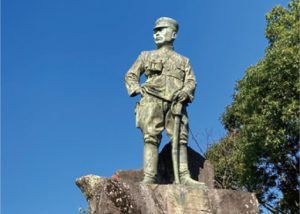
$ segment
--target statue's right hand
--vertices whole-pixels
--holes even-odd
[[[145,96],[144,95],[146,92],[144,88],[143,87],[139,87],[135,92],[137,94],[141,94],[141,96]]]

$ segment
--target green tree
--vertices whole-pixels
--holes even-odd
[[[300,24],[299,20],[300,6],[300,0],[291,0],[287,9],[276,5],[266,17],[267,21],[266,36],[269,42],[264,58],[255,65],[248,68],[243,79],[237,82],[232,104],[228,106],[222,117],[222,122],[228,133],[217,145],[211,146],[206,155],[213,163],[216,169],[216,180],[225,187],[242,189],[255,192],[261,204],[274,213],[298,213],[299,207],[299,120],[299,99],[300,85],[299,81],[300,55]],[[230,178],[226,178],[229,174]]]

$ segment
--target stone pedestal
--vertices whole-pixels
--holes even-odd
[[[172,185],[174,179],[171,152],[171,145],[167,144],[163,149],[159,155],[158,172],[158,180],[159,184],[141,184],[143,177],[143,170],[134,170],[118,171],[110,178],[105,178],[94,175],[90,175],[84,176],[76,180],[76,183],[84,194],[89,204],[90,214],[119,214],[123,213],[134,214],[207,214],[211,213],[216,214],[250,214],[259,213],[258,204],[255,195],[251,193],[219,189],[214,189],[214,170],[212,165],[202,156],[191,148],[188,148],[188,152],[189,170],[193,179],[205,183],[209,188],[205,190],[198,187],[190,187],[182,185]]]
[[[211,189],[206,190],[195,187],[189,187],[182,185],[171,185],[145,184],[123,181],[117,178],[104,178],[94,175],[87,175],[76,180],[76,183],[84,194],[88,202],[91,214],[120,214],[124,213],[141,214],[207,214],[211,213],[218,214],[228,214],[259,213],[258,204],[254,194],[245,192],[240,192],[231,190]]]

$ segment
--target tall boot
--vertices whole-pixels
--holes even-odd
[[[208,187],[204,184],[206,183],[196,181],[191,178],[190,172],[188,168],[188,164],[187,149],[187,145],[185,144],[180,144],[179,147],[179,169],[180,183],[184,185],[191,186],[199,186],[205,189]]]
[[[157,182],[157,176],[158,158],[158,146],[151,143],[144,142],[144,178],[142,182],[142,183],[147,184],[153,184]]]

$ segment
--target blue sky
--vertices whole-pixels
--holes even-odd
[[[264,30],[266,26],[265,15],[274,6],[278,4],[286,6],[288,2],[283,0],[262,0],[241,1],[237,0],[219,1],[192,0],[188,1],[161,1],[157,0],[145,1],[130,0],[126,1],[82,0],[26,0],[2,0],[2,74],[1,78],[2,112],[1,176],[2,214],[28,213],[33,214],[63,214],[79,213],[77,208],[87,206],[82,194],[74,183],[75,178],[88,174],[95,174],[110,177],[116,170],[141,168],[143,143],[140,131],[135,128],[134,107],[139,98],[129,98],[124,85],[124,76],[141,51],[155,49],[152,37],[152,30],[155,20],[161,16],[171,16],[179,22],[180,30],[175,45],[176,51],[190,58],[198,83],[195,102],[189,106],[190,126],[202,149],[206,150],[207,142],[220,138],[225,132],[219,120],[226,106],[230,104],[236,81],[242,78],[246,68],[258,62],[263,56],[267,41],[264,36]],[[191,139],[189,145],[198,151],[200,150]],[[169,140],[164,138],[161,147]]]

